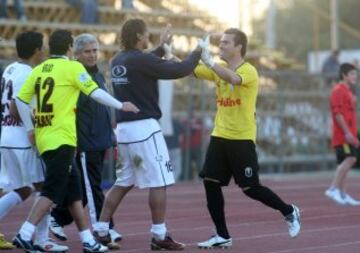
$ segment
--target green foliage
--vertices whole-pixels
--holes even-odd
[[[278,9],[276,19],[277,47],[289,56],[298,60],[304,63],[306,62],[308,52],[315,49],[317,38],[319,50],[323,50],[330,49],[330,21],[329,4],[330,0],[277,0]],[[338,0],[339,14],[339,20],[345,24],[359,31],[360,35],[360,17],[359,13],[360,5],[360,0]],[[359,38],[351,34],[339,26],[339,39],[340,49],[359,48]],[[265,23],[266,17],[254,24],[255,30],[255,37],[264,41],[265,27]],[[317,31],[315,34],[316,20],[318,25]]]

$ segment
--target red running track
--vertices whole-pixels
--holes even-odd
[[[271,188],[276,192],[286,201],[297,204],[301,208],[302,222],[302,231],[298,239],[290,239],[287,233],[287,225],[279,213],[248,198],[234,185],[224,188],[228,226],[233,239],[233,247],[224,252],[249,253],[355,253],[360,252],[360,207],[340,206],[330,201],[323,194],[331,179],[332,174],[326,173],[319,174],[263,176],[263,183]],[[201,252],[205,250],[196,249],[196,242],[204,240],[213,234],[213,227],[207,212],[201,181],[190,183],[180,183],[168,189],[167,227],[175,239],[187,244],[186,252]],[[112,252],[137,253],[150,252],[149,245],[150,236],[149,231],[151,223],[149,209],[147,203],[147,191],[142,191],[135,189],[127,196],[122,204],[118,209],[115,216],[116,227],[124,235],[120,250]],[[0,232],[4,233],[8,239],[12,238],[26,217],[32,204],[33,198],[19,206],[0,223]],[[70,239],[65,243],[70,247],[70,253],[77,253],[82,251],[78,234],[74,225],[64,228]],[[354,196],[360,198],[360,177],[359,173],[353,173],[348,181],[348,192]],[[3,252],[23,252],[19,250],[2,251]],[[224,250],[217,249],[212,251],[219,252]]]

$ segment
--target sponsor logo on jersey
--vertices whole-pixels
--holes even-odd
[[[222,98],[217,100],[217,103],[219,106],[228,107],[240,106],[241,105],[241,101],[238,97],[238,99],[225,98]]]
[[[127,71],[126,67],[122,65],[117,65],[113,67],[112,70],[112,76],[117,77],[122,77],[126,75]]]
[[[50,114],[46,114],[48,115],[36,115],[35,118],[35,127],[37,128],[41,128],[45,127],[53,125],[52,124],[52,120],[54,117],[54,115]]]
[[[127,76],[126,78],[127,71],[126,67],[122,65],[115,65],[117,66],[112,67],[111,72],[111,79],[113,84],[116,85],[121,85],[128,84],[129,82]]]
[[[4,116],[2,120],[2,124],[0,125],[5,126],[22,126],[21,122],[19,121],[11,115],[8,115]]]

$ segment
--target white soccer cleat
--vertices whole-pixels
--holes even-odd
[[[67,237],[62,226],[59,225],[54,218],[55,217],[50,216],[50,224],[49,228],[51,232],[52,232],[54,236],[60,240],[65,241],[67,240]]]
[[[111,239],[112,242],[118,242],[122,240],[122,235],[115,230],[113,229],[109,229],[109,232]]]
[[[353,206],[360,206],[360,201],[355,199],[348,194],[344,192],[343,193],[344,198],[343,199],[346,203],[347,204]]]
[[[300,215],[300,211],[298,207],[292,204],[292,206],[294,210],[293,212],[285,217],[285,219],[288,224],[288,232],[290,237],[293,238],[297,237],[299,235],[301,228]]]
[[[232,238],[226,239],[218,235],[213,235],[210,239],[203,242],[201,242],[197,244],[198,248],[206,249],[217,248],[221,248],[225,249],[231,247],[232,245]]]
[[[105,246],[97,242],[96,242],[92,245],[91,245],[87,242],[85,243],[83,243],[83,253],[100,253],[107,252],[109,250],[108,247]]]
[[[67,252],[69,249],[69,247],[64,245],[61,245],[56,243],[50,239],[49,239],[46,241],[41,243],[37,242],[34,243],[34,247],[37,251],[42,252],[54,252],[58,253],[61,252]]]
[[[346,205],[347,203],[343,197],[341,191],[339,189],[335,188],[329,188],[329,189],[325,191],[325,195],[329,198],[335,202],[340,205]]]

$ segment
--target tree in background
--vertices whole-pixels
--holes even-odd
[[[306,64],[307,54],[309,51],[314,50],[314,43],[315,35],[318,39],[318,50],[325,50],[330,49],[330,33],[329,4],[330,0],[277,0],[276,32],[277,40],[277,48],[284,51],[288,55]],[[339,21],[346,25],[358,30],[360,37],[360,16],[357,14],[360,7],[360,1],[356,0],[341,0],[338,5],[339,11]],[[348,49],[359,48],[359,37],[355,36],[351,34],[339,25],[339,38],[340,49]],[[265,27],[266,16],[261,20],[257,20],[253,27],[257,27],[254,32],[255,37],[264,41]],[[314,30],[316,26],[316,22],[318,22],[317,31],[316,36]]]

